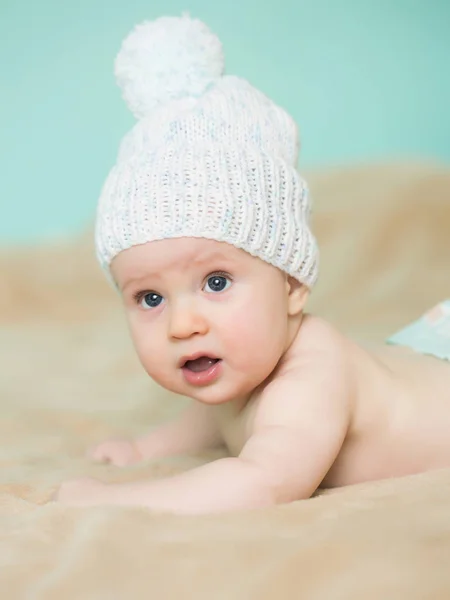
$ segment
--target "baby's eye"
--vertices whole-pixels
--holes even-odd
[[[226,289],[231,285],[231,280],[226,275],[222,274],[214,274],[209,276],[206,282],[204,289],[207,293],[213,292],[215,293],[224,291]]]
[[[163,300],[162,296],[158,294],[153,292],[149,292],[141,296],[140,300],[140,304],[142,308],[146,309],[150,309],[155,308],[161,304]]]

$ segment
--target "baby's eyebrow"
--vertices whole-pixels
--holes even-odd
[[[134,289],[140,287],[140,283],[143,279],[136,279],[132,278],[132,279],[127,280],[124,284],[120,289],[122,293],[126,292],[130,288]]]
[[[193,259],[192,262],[195,264],[203,264],[215,261],[220,261],[229,263],[234,262],[222,252],[218,251],[213,251],[215,252],[206,253],[199,256]]]
[[[161,279],[160,275],[156,272],[154,273],[146,272],[146,274],[141,276],[133,276],[126,280],[121,289],[122,293],[129,289],[127,288],[132,288],[147,287],[149,279]]]

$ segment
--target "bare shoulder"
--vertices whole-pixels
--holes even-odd
[[[330,384],[335,385],[339,380],[343,383],[348,382],[354,361],[356,346],[328,321],[306,314],[296,338],[282,360],[277,374],[279,384],[286,381],[299,381],[299,374],[301,380],[315,385],[326,386]]]
[[[306,315],[296,338],[277,368],[273,377],[261,393],[255,427],[260,422],[281,424],[310,423],[319,423],[322,427],[328,423],[342,424],[349,420],[354,385],[352,363],[353,346],[337,329],[327,322],[314,316]]]
[[[349,340],[334,326],[329,322],[321,318],[306,313],[303,319],[302,324],[295,340],[292,345],[293,355],[314,358],[320,357],[322,359],[328,356],[333,358],[333,360],[340,357],[344,359],[349,349]]]

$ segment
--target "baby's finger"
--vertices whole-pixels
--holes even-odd
[[[106,447],[102,446],[104,445],[92,448],[87,451],[87,457],[97,462],[101,462],[106,463],[111,462],[111,455]]]

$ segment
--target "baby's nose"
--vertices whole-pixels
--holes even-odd
[[[208,329],[208,324],[206,318],[195,304],[196,303],[185,303],[173,306],[172,306],[170,311],[169,332],[169,337],[176,339],[185,339],[197,334],[203,335],[207,333]]]

